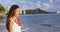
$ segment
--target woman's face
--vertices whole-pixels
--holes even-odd
[[[21,9],[17,8],[15,11],[15,16],[18,17],[19,15],[20,10],[19,12],[19,10]]]

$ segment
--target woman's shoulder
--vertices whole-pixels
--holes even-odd
[[[10,17],[10,20],[14,20],[13,17]]]
[[[14,21],[14,20],[11,16],[10,21]]]

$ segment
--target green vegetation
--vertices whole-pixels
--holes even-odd
[[[1,3],[0,5],[0,18],[4,17],[5,15],[5,11],[6,11],[3,5]]]
[[[3,5],[0,4],[0,13],[4,13],[6,11]]]

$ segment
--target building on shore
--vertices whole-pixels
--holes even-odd
[[[60,13],[60,11],[57,11],[57,13]]]
[[[24,10],[20,10],[20,14],[26,14],[26,11]]]

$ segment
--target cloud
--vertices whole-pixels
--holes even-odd
[[[28,3],[24,0],[18,0],[19,2],[20,8],[21,6],[23,10],[31,8],[29,3]]]
[[[48,10],[53,8],[53,5],[48,3],[42,3],[41,1],[37,1],[37,5],[36,3],[37,6],[36,7],[46,11],[50,11]],[[49,1],[53,2],[51,0]]]
[[[22,0],[19,1],[22,3],[26,3],[26,1]]]
[[[43,10],[48,11],[50,10],[48,9],[53,9],[54,7],[53,3],[52,5],[53,1],[51,0],[49,1],[51,1],[51,5],[50,3],[42,3],[41,1],[37,1],[37,3],[36,5],[38,6],[35,6]]]
[[[50,8],[50,4],[46,3],[43,3],[43,7],[42,5],[44,11],[45,10],[46,10]]]
[[[53,11],[57,10],[55,9],[56,7],[52,4],[47,3],[43,3],[42,9],[46,11],[51,11],[49,12]]]
[[[37,4],[37,7],[41,7],[41,5],[39,4]]]
[[[9,4],[7,2],[9,1],[7,0],[3,1],[5,0],[0,0],[0,4]]]
[[[53,3],[53,0],[48,0],[52,3]]]
[[[38,1],[37,0],[36,7],[41,8],[42,6],[41,7],[41,3],[42,2]]]
[[[43,4],[45,7],[49,7],[51,6],[47,3],[43,3]]]
[[[30,8],[31,9],[38,8],[46,10],[58,8],[60,8],[60,6],[58,6],[55,4],[60,2],[60,0],[48,0],[50,1],[45,0],[41,1],[42,0],[37,0],[33,2],[32,0],[29,1],[25,0],[13,0],[15,1],[11,0],[7,0],[3,1],[5,0],[0,0],[0,3],[4,4],[6,7],[10,7],[11,5],[15,4],[19,5],[22,9],[29,9]],[[31,2],[30,3],[30,1],[31,1]],[[46,1],[47,1],[47,2],[46,3]],[[56,7],[55,8],[55,6],[56,6]]]
[[[18,0],[21,6],[27,5],[27,4],[25,0]]]
[[[56,10],[60,10],[60,6],[58,6],[60,5],[56,6]]]
[[[60,2],[60,0],[55,0],[55,2]]]
[[[18,0],[18,2],[22,3],[26,3],[26,1],[24,0]]]

